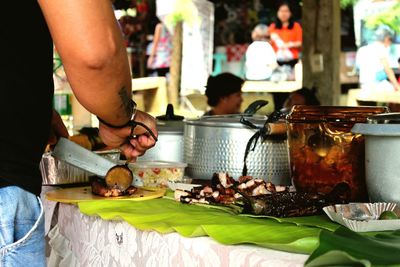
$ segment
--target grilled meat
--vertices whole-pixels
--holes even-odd
[[[329,205],[343,203],[347,203],[351,193],[349,185],[345,183],[338,184],[329,194],[315,194],[290,190],[288,186],[281,186],[266,182],[261,179],[254,179],[249,176],[241,176],[237,182],[226,173],[213,174],[211,182],[212,186],[200,187],[195,187],[191,192],[185,191],[185,192],[177,190],[174,197],[184,203],[197,203],[234,204],[243,206],[242,212],[245,213],[278,217],[288,217],[314,215],[322,213],[322,208]]]
[[[133,195],[137,190],[137,188],[133,186],[129,186],[126,190],[123,191],[118,188],[111,188],[107,186],[104,179],[98,178],[94,178],[91,183],[91,187],[92,191],[93,194],[105,197],[114,197],[128,195]]]

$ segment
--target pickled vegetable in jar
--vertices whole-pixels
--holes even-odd
[[[328,106],[294,106],[287,117],[288,129],[288,138],[291,178],[296,190],[306,192],[327,194],[331,192],[335,186],[341,183],[346,183],[349,187],[351,192],[349,201],[364,201],[368,199],[365,182],[365,155],[364,138],[361,134],[356,134],[349,132],[355,123],[366,122],[368,116],[389,111],[384,107],[350,107]]]

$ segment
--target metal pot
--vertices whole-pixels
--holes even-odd
[[[244,157],[248,140],[258,131],[241,123],[241,116],[234,115],[232,116],[215,116],[205,117],[195,120],[188,120],[184,121],[184,159],[188,166],[186,170],[187,175],[191,178],[209,180],[214,172],[227,172],[236,179],[242,175],[244,163]],[[253,151],[248,154],[247,163],[248,175],[274,182],[272,183],[290,185],[289,172],[288,155],[285,131],[286,127],[283,127],[283,134],[271,136],[264,141],[258,140]],[[259,128],[263,128],[267,118],[263,116],[251,116],[246,119]],[[286,125],[277,123],[277,124],[269,124],[269,129],[275,129],[277,125]]]
[[[155,160],[179,162],[183,162],[183,121],[184,117],[180,116],[174,114],[174,109],[172,105],[168,103],[166,114],[162,116],[158,116],[157,119],[158,141],[154,147],[146,152],[143,156],[138,158],[138,161],[144,161]]]
[[[365,135],[365,156],[366,182],[369,198],[371,202],[395,202],[400,205],[400,172],[399,168],[400,164],[400,158],[399,154],[400,148],[400,113],[388,113],[373,116],[368,118],[368,123],[364,124],[357,124],[352,128],[352,132]]]

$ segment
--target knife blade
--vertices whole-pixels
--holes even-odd
[[[71,165],[98,176],[104,178],[109,170],[113,167],[118,165],[118,164],[98,155],[92,151],[88,150],[77,144],[65,138],[60,138],[52,153],[53,156],[59,160],[64,161]],[[132,184],[139,187],[143,186],[143,181],[139,178],[134,176]]]

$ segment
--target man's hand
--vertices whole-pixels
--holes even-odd
[[[63,122],[59,114],[53,109],[51,124],[50,135],[48,140],[48,144],[51,146],[54,146],[57,142],[60,137],[63,137],[68,138],[69,136],[68,131]]]
[[[103,142],[107,145],[111,147],[119,147],[129,161],[135,161],[137,157],[143,155],[147,149],[151,148],[155,145],[155,141],[148,133],[144,128],[140,126],[136,126],[134,133],[138,138],[130,139],[131,131],[131,127],[127,127],[119,129],[111,128],[101,123],[100,122],[99,129],[99,134]],[[156,128],[156,123],[154,118],[148,114],[138,110],[135,116],[135,121],[141,122],[150,128],[155,135],[158,136]]]

